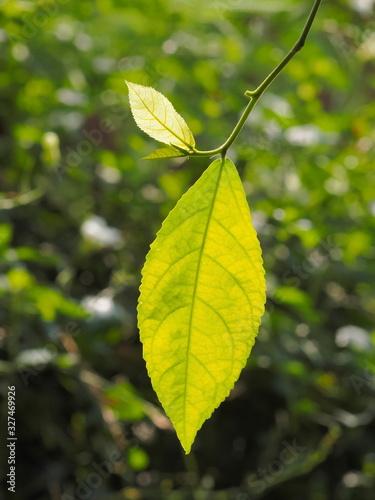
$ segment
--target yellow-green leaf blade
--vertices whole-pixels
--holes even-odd
[[[187,155],[182,153],[182,151],[180,151],[170,146],[165,147],[161,148],[155,150],[147,156],[142,159],[156,159],[171,158],[187,156]]]
[[[256,337],[265,302],[265,283],[260,246],[252,223],[243,187],[235,167],[230,160],[215,160],[196,183],[180,200],[164,222],[149,252],[143,271],[138,319],[146,363],[153,386],[187,454],[200,427],[229,393],[244,366]]]
[[[183,118],[178,114],[169,100],[164,95],[152,88],[125,81],[129,90],[129,100],[133,116],[139,128],[153,138],[161,142],[172,145],[176,145],[184,149],[188,150],[194,147],[195,141],[193,136],[189,128]]]

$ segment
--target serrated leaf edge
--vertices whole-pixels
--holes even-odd
[[[148,252],[141,273],[141,283],[139,289],[141,294],[143,282],[145,275],[144,271],[148,262],[149,262],[151,251],[157,247],[157,238],[159,234],[163,229],[167,218],[165,218],[160,228],[157,232]],[[213,407],[209,413],[203,414],[205,418],[201,425],[197,428],[195,436],[206,422],[229,395],[233,389],[238,379],[234,383],[232,388],[229,388],[223,400]],[[263,307],[263,314],[259,318],[256,325],[256,332],[253,344],[254,345],[256,337],[258,336],[260,323],[265,311],[266,293],[266,283],[264,279],[265,288],[257,291],[262,294],[264,306]],[[209,212],[212,214],[213,207],[215,202],[223,170],[225,166],[225,159],[218,159],[214,161],[221,161],[221,171],[218,177],[217,185],[215,191],[215,195],[212,200],[212,206]],[[145,360],[147,372],[151,382],[154,392],[158,394],[151,376],[151,368],[149,368],[149,362]],[[260,275],[264,278],[265,274],[264,263],[261,251],[258,260],[261,265],[261,270]],[[189,454],[194,443],[195,437],[190,447],[186,447],[178,436],[180,442],[186,454]],[[178,201],[173,209],[169,212],[168,217],[178,204],[189,192],[194,186],[193,184]],[[239,374],[240,374],[246,365],[252,350],[252,345],[249,354],[242,364]],[[139,315],[142,302],[138,302],[137,309],[137,315]],[[254,225],[253,227],[259,244],[259,240]],[[201,245],[203,250],[205,242]],[[162,406],[164,411],[168,417],[168,415],[165,411],[163,405]],[[207,224],[206,228],[208,231],[208,224]],[[201,254],[204,252],[201,249]]]
[[[150,89],[154,92],[162,97],[162,98],[167,100],[170,104],[173,110],[179,117],[183,121],[190,133],[193,140],[193,144],[189,144],[183,139],[174,131],[162,122],[160,120],[145,104],[145,107],[147,110],[155,119],[161,125],[172,135],[182,142],[187,148],[186,152],[190,151],[195,145],[194,137],[184,119],[176,110],[173,105],[166,96],[152,87],[148,86],[142,86],[145,88]],[[136,90],[134,88],[132,82],[125,80],[126,85],[136,94],[143,103],[143,100]],[[151,137],[147,131],[147,130],[140,126],[137,122],[136,116],[131,105],[130,106],[131,112],[134,119],[138,127],[145,133]],[[172,143],[168,143],[155,139],[162,143],[171,145],[175,147]],[[135,85],[140,85],[139,83]]]

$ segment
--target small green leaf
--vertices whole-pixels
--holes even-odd
[[[180,200],[164,222],[148,254],[144,268],[138,312],[138,320],[147,368],[154,388],[175,429],[185,451],[189,452],[197,431],[214,410],[228,395],[246,362],[256,337],[265,302],[265,283],[260,246],[252,224],[246,197],[237,171],[231,160],[219,160],[213,162],[196,183]]]
[[[161,148],[155,150],[147,156],[142,159],[154,159],[171,158],[187,156],[187,154],[172,147],[172,146],[169,146]]]
[[[189,150],[194,147],[195,141],[193,136],[185,121],[176,111],[168,99],[162,94],[150,87],[147,87],[126,81],[129,91],[129,100],[133,116],[139,128],[153,138],[166,144],[179,146],[185,150]]]

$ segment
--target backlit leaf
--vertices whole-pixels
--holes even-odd
[[[246,362],[256,337],[265,302],[265,282],[260,247],[251,219],[242,184],[236,169],[231,160],[219,160],[213,162],[196,183],[180,200],[165,220],[148,254],[144,268],[138,312],[138,320],[147,368],[154,388],[175,429],[185,451],[189,452],[197,431],[214,410],[228,395]]]
[[[166,146],[168,147],[160,148],[155,150],[147,156],[142,159],[155,159],[170,158],[186,156],[183,152],[176,149],[171,146]]]
[[[194,147],[195,141],[193,136],[185,121],[176,111],[173,106],[167,98],[159,92],[152,88],[136,84],[130,82],[126,82],[129,90],[129,100],[133,116],[139,128],[153,138],[159,141],[167,144],[179,146],[187,151]]]

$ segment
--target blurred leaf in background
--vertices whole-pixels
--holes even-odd
[[[258,341],[237,385],[209,422],[204,425],[194,448],[193,462],[185,463],[177,440],[150,386],[135,324],[140,272],[149,246],[166,215],[207,166],[207,159],[166,158],[152,162],[140,160],[154,150],[154,141],[138,131],[129,110],[124,79],[152,87],[169,96],[195,136],[198,149],[215,149],[227,138],[247,102],[243,94],[260,83],[297,39],[312,3],[306,0],[220,1],[155,0],[119,1],[10,0],[0,2],[0,360],[1,429],[6,429],[7,386],[16,384],[17,452],[16,499],[98,498],[102,499],[187,498],[192,487],[202,498],[343,500],[372,499],[374,490],[375,284],[375,145],[374,0],[334,0],[324,3],[305,46],[264,95],[228,156],[237,163],[263,250],[269,296]],[[1,489],[8,469],[5,447],[0,455]]]

